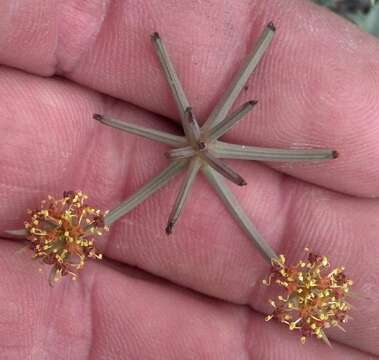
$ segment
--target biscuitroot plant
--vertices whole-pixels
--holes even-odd
[[[176,104],[184,134],[180,136],[153,129],[142,127],[103,115],[95,114],[93,118],[105,125],[167,145],[171,148],[164,154],[169,161],[169,165],[119,205],[105,213],[95,209],[84,206],[81,200],[83,195],[79,192],[53,202],[53,208],[58,207],[60,211],[51,211],[44,206],[39,211],[30,213],[31,217],[25,224],[25,229],[9,232],[14,235],[25,237],[30,241],[36,257],[53,266],[51,278],[54,280],[67,273],[76,278],[76,270],[83,268],[85,258],[100,258],[94,249],[93,240],[87,240],[88,235],[99,234],[133,209],[163,186],[171,179],[186,169],[185,176],[166,224],[166,233],[170,234],[178,220],[197,174],[202,172],[230,213],[257,249],[272,266],[270,280],[266,284],[276,283],[284,289],[285,295],[278,296],[279,302],[269,300],[275,311],[266,319],[274,318],[288,325],[291,330],[300,329],[303,343],[306,337],[314,335],[328,342],[323,329],[333,326],[339,326],[348,319],[347,312],[349,306],[344,299],[349,290],[351,283],[344,275],[342,268],[338,268],[327,274],[323,273],[328,265],[326,258],[311,254],[313,259],[289,267],[285,265],[285,259],[283,255],[278,256],[262,237],[248,217],[226,184],[225,179],[238,186],[243,186],[247,184],[242,176],[225,163],[223,159],[284,162],[313,161],[335,159],[338,152],[328,149],[285,149],[267,148],[227,143],[219,139],[250,111],[258,102],[254,100],[249,101],[230,114],[231,108],[237,97],[259,62],[272,39],[275,31],[274,25],[269,22],[241,68],[234,77],[226,91],[202,126],[200,126],[185,94],[166,49],[158,33],[152,34],[151,39],[164,74]],[[77,257],[79,261],[72,263],[72,257]]]

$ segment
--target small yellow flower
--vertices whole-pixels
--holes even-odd
[[[341,325],[349,320],[348,312],[352,306],[345,300],[353,283],[346,277],[343,266],[330,271],[327,257],[314,254],[305,249],[309,253],[306,261],[300,260],[295,265],[287,266],[285,262],[285,258],[282,254],[277,258],[272,260],[272,269],[268,280],[262,282],[268,286],[274,283],[280,286],[284,292],[278,296],[278,301],[268,301],[274,309],[272,313],[266,317],[266,321],[274,319],[286,324],[290,330],[299,330],[301,334],[301,342],[305,344],[306,338],[313,335],[330,344],[323,330],[332,327],[337,327],[344,331]]]
[[[42,260],[45,264],[52,265],[49,281],[50,285],[59,280],[62,276],[71,275],[72,279],[76,279],[78,275],[77,272],[82,269],[87,258],[92,258],[101,259],[102,255],[96,252],[93,236],[98,235],[102,235],[102,231],[108,229],[104,222],[104,217],[106,213],[100,211],[85,204],[87,196],[81,192],[76,192],[70,191],[63,194],[63,198],[57,200],[50,196],[47,201],[41,201],[41,209],[33,211],[28,210],[29,218],[25,223],[25,227],[27,234],[27,238],[31,243],[31,247],[34,252],[34,257]]]

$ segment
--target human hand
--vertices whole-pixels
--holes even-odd
[[[230,186],[263,236],[279,252],[294,260],[302,256],[304,246],[328,256],[334,266],[344,264],[360,298],[354,300],[353,321],[347,325],[347,333],[328,331],[334,349],[312,340],[302,347],[296,333],[290,334],[283,325],[264,322],[262,312],[267,311],[268,290],[260,285],[270,269],[233,221],[204,179],[197,179],[178,226],[169,238],[163,231],[179,185],[177,178],[111,228],[111,232],[96,243],[108,260],[86,265],[77,283],[64,279],[52,289],[47,285],[47,268],[41,275],[29,252],[17,253],[23,245],[5,239],[1,241],[0,350],[4,359],[270,359],[318,359],[322,354],[331,359],[364,359],[379,354],[377,327],[379,316],[378,249],[375,245],[379,227],[377,219],[379,188],[378,148],[376,139],[378,103],[376,87],[379,66],[377,41],[351,25],[305,1],[268,1],[251,5],[249,1],[227,4],[214,0],[205,4],[190,2],[176,3],[148,2],[144,5],[130,1],[65,2],[59,5],[42,1],[32,4],[4,0],[0,6],[0,62],[5,65],[0,71],[0,134],[0,166],[1,230],[20,227],[27,208],[35,208],[47,194],[59,195],[65,190],[84,190],[93,204],[103,209],[115,206],[165,166],[164,146],[101,126],[92,119],[92,113],[100,112],[141,125],[177,132],[175,107],[149,40],[149,33],[160,31],[189,99],[200,120],[205,119],[266,22],[273,20],[278,30],[274,40],[237,103],[256,98],[260,103],[227,137],[234,142],[285,148],[297,146],[333,147],[339,151],[340,158],[331,162],[267,167],[257,162],[233,162],[233,166],[249,182],[245,188]]]

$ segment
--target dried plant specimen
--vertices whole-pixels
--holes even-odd
[[[332,327],[337,327],[345,331],[341,325],[347,322],[350,318],[348,314],[351,306],[346,299],[349,294],[353,282],[347,278],[344,272],[344,268],[340,267],[330,270],[330,265],[327,258],[310,252],[306,249],[309,253],[307,261],[301,260],[293,265],[286,265],[284,255],[272,260],[272,271],[269,277],[268,281],[264,280],[265,285],[277,284],[282,290],[282,294],[278,296],[278,301],[271,300],[269,301],[274,309],[272,313],[266,317],[266,321],[274,319],[287,325],[290,330],[298,330],[301,335],[301,342],[305,343],[307,337],[314,336],[330,344],[323,330]]]
[[[200,171],[204,174],[231,214],[241,227],[252,242],[267,260],[273,263],[281,259],[263,239],[241,207],[226,184],[224,178],[239,186],[246,185],[246,181],[221,159],[237,159],[259,161],[317,161],[337,158],[337,151],[326,149],[302,149],[293,150],[265,148],[228,143],[218,140],[246,114],[255,107],[258,101],[252,100],[239,107],[236,111],[228,114],[239,93],[254,70],[269,44],[275,31],[274,25],[269,23],[254,48],[222,97],[201,128],[189,104],[160,36],[156,32],[152,36],[152,41],[177,106],[185,136],[179,136],[156,130],[146,128],[98,114],[93,115],[95,119],[106,125],[168,145],[172,148],[165,155],[170,161],[170,165],[157,176],[149,181],[126,200],[101,217],[101,227],[109,226],[126,214],[168,182],[172,178],[186,168],[188,169],[166,226],[166,233],[171,233],[183,207],[195,178]],[[53,272],[53,277],[64,275],[62,270]]]
[[[167,222],[166,233],[170,234],[180,214],[195,178],[200,170],[204,174],[231,214],[239,224],[256,247],[268,261],[276,257],[275,253],[262,238],[225,183],[224,177],[239,186],[246,185],[245,180],[221,159],[233,159],[263,161],[284,161],[288,162],[332,159],[337,156],[337,152],[329,149],[300,149],[292,150],[255,147],[223,142],[218,140],[258,103],[254,101],[249,101],[238,108],[235,112],[228,113],[247,80],[256,67],[272,39],[275,29],[273,24],[269,23],[259,38],[255,46],[204,124],[200,127],[187,99],[166,49],[158,33],[152,34],[151,39],[176,104],[184,133],[183,137],[156,130],[146,128],[98,114],[93,115],[95,119],[106,125],[162,143],[173,148],[165,154],[171,162],[169,166],[124,202],[107,214],[105,221],[109,225],[127,213],[185,168],[187,169],[186,174]]]

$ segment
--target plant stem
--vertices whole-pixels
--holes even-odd
[[[165,169],[158,175],[153,178],[134,193],[126,200],[120,204],[116,207],[110,210],[105,217],[105,224],[109,226],[110,225],[140,204],[143,201],[151,195],[158,190],[164,185],[173,177],[181,171],[185,165],[186,165],[187,161],[174,161]]]
[[[175,70],[175,69],[170,59],[167,51],[162,40],[157,32],[156,32],[151,35],[151,39],[156,53],[160,62],[162,68],[164,72],[165,77],[169,86],[175,101],[179,114],[184,129],[185,127],[184,123],[185,121],[185,112],[190,106]]]
[[[221,98],[209,116],[202,128],[206,132],[210,130],[226,117],[229,111],[240,92],[259,62],[272,39],[275,29],[274,24],[269,23],[259,38],[254,48],[249,55],[239,72],[234,77],[227,90]]]
[[[212,155],[212,153],[208,151],[207,151],[199,153],[199,154],[205,162],[223,176],[237,185],[242,186],[247,185],[246,181],[237,173],[224,163],[224,162]]]
[[[117,129],[149,139],[155,141],[171,146],[176,147],[186,146],[186,140],[184,137],[171,134],[157,130],[147,128],[136,125],[98,114],[94,114],[93,118],[103,124]]]
[[[199,158],[196,157],[191,160],[185,177],[183,181],[174,205],[169,217],[168,222],[166,228],[166,233],[169,234],[172,232],[172,229],[179,217],[184,205],[186,199],[192,186],[194,180],[200,168],[202,163]]]
[[[208,142],[210,142],[217,139],[226,133],[230,129],[250,111],[251,111],[253,107],[257,104],[257,101],[250,101],[244,104],[233,113],[229,116],[228,116],[214,127],[211,130],[207,139]]]
[[[204,166],[202,170],[207,179],[218,194],[226,207],[236,221],[244,231],[253,244],[270,264],[272,260],[278,257],[271,247],[265,241],[251,222],[246,214],[243,210],[234,196],[225,184],[221,176],[211,168],[208,166]]]
[[[267,148],[232,144],[221,142],[217,142],[212,146],[212,150],[217,157],[225,159],[251,160],[260,161],[292,162],[301,161],[314,161],[332,159],[337,158],[338,154],[336,151],[328,149],[285,149]]]

